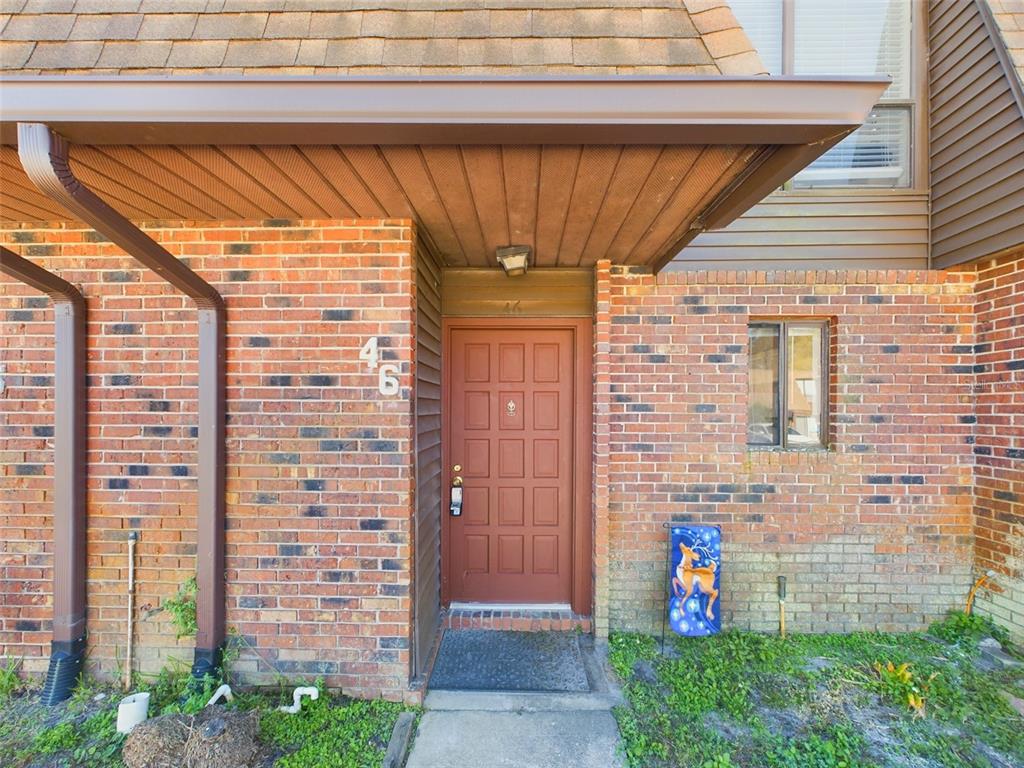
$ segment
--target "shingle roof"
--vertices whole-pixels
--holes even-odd
[[[0,67],[9,74],[257,74],[334,75],[727,74],[766,74],[762,62],[724,0],[0,0]]]
[[[1024,0],[988,0],[994,18],[1000,29],[1002,37],[1020,80],[1024,83]]]

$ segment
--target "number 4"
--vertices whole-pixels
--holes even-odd
[[[371,370],[376,370],[378,363],[378,341],[377,337],[370,337],[360,350],[359,355],[359,359],[365,361]]]

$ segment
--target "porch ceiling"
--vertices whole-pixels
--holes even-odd
[[[214,81],[67,79],[6,80],[0,156],[0,218],[5,225],[71,219],[70,215],[35,189],[23,173],[11,135],[16,122],[44,122],[73,141],[70,157],[77,176],[126,216],[137,221],[266,219],[411,218],[448,266],[493,267],[495,248],[516,243],[533,246],[536,266],[587,267],[600,258],[659,269],[702,229],[721,228],[855,128],[865,117],[885,81],[785,80],[738,78],[592,81],[310,81],[290,82]]]
[[[73,146],[71,156],[76,175],[125,215],[136,221],[177,220],[415,218],[449,266],[493,267],[495,248],[510,244],[530,244],[538,266],[587,266],[606,256],[620,263],[648,264],[671,246],[709,199],[745,169],[758,150],[750,146],[570,145],[519,146]],[[2,211],[4,222],[70,220],[69,214],[35,189],[20,167],[16,148],[2,147]]]

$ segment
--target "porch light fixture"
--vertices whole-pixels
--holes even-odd
[[[496,257],[498,262],[505,272],[507,276],[512,277],[523,275],[527,272],[531,250],[530,246],[524,245],[514,245],[496,249]]]

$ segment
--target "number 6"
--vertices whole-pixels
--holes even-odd
[[[399,372],[399,367],[394,364],[383,364],[379,366],[378,378],[379,380],[378,387],[380,394],[390,396],[398,394],[399,390],[399,382],[396,377]]]

